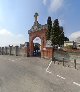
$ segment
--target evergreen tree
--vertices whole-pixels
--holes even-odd
[[[60,26],[60,30],[59,41],[59,46],[64,44],[64,33],[63,28],[64,27]]]
[[[64,41],[69,41],[69,38],[65,37],[64,36]]]
[[[59,22],[57,18],[56,21],[55,19],[50,33],[50,39],[52,43],[53,48],[52,49],[52,62],[53,60],[53,54],[55,46],[55,45],[59,45],[59,46],[63,44],[64,44],[64,36],[63,27],[61,27],[59,26]]]
[[[58,44],[59,36],[58,38],[59,32],[59,23],[57,18],[56,20],[54,20],[53,26],[51,32],[50,36],[51,34],[50,40],[52,41],[52,45],[57,45]]]
[[[48,30],[46,35],[47,39],[47,40],[51,40],[52,44],[52,46],[58,45],[59,46],[64,44],[64,41],[69,41],[69,40],[66,36],[65,38],[63,27],[61,26],[59,26],[59,22],[58,19],[55,19],[52,27],[52,24],[51,17],[48,17],[47,23],[48,27]]]
[[[46,34],[47,40],[50,40],[50,35],[52,27],[52,21],[50,16],[49,16],[47,21],[48,29],[47,33]]]
[[[51,31],[50,38],[50,39],[52,43],[52,45],[59,45],[59,46],[64,44],[64,36],[63,27],[61,27],[59,26],[59,22],[57,18],[56,20],[54,20],[53,26]]]

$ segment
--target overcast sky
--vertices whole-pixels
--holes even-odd
[[[24,43],[24,42],[29,40],[28,34],[28,30],[30,29],[34,22],[34,13],[37,12],[39,13],[39,23],[41,24],[45,24],[47,20],[48,16],[51,16],[53,20],[57,18],[59,19],[60,23],[64,28],[65,35],[69,37],[72,41],[73,40],[77,37],[80,36],[80,10],[79,12],[80,6],[80,0],[0,0],[0,45],[5,45],[3,46],[7,45],[12,44],[18,45],[16,44]]]

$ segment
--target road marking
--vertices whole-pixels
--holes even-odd
[[[80,84],[79,84],[75,82],[72,83],[78,86],[80,86]]]
[[[15,60],[12,60],[13,63]]]
[[[67,79],[59,75],[56,76],[62,79]]]
[[[46,70],[46,72],[47,72],[51,74],[52,72]]]
[[[46,72],[48,70],[52,62],[53,61],[51,61],[46,69]]]

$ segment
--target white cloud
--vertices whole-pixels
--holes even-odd
[[[47,1],[49,0],[43,0],[43,4],[46,5],[50,6],[49,7],[49,11],[52,12],[56,12],[63,6],[64,2],[64,0],[52,0],[48,1],[50,2],[50,4],[48,3],[47,5]]]
[[[0,32],[0,46],[4,46],[13,45],[18,45],[25,42],[25,38],[24,35],[20,34],[15,34],[5,29],[1,29]]]
[[[47,1],[48,0],[43,0],[43,4],[46,5]]]
[[[70,41],[71,40],[72,41],[76,41],[77,38],[80,37],[80,31],[78,31],[73,33],[69,36]]]
[[[5,29],[1,29],[0,31],[0,35],[7,36],[11,36],[13,34]]]
[[[55,12],[59,10],[63,5],[63,1],[65,0],[51,0],[50,6],[49,9],[50,11]]]

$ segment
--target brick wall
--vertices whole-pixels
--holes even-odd
[[[46,48],[46,49],[41,51],[41,57],[51,59],[52,57],[52,48]],[[54,53],[53,51],[53,55],[54,57]]]

